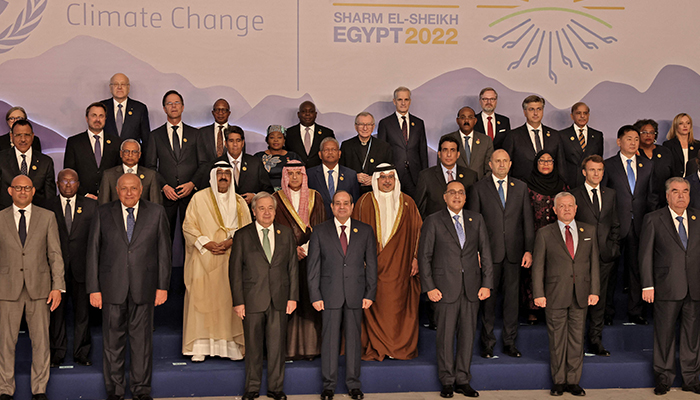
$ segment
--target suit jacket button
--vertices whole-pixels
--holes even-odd
[[[20,271],[23,271],[25,269],[21,268]]]

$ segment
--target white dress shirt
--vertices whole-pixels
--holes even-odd
[[[127,208],[124,204],[120,202],[122,209],[123,219],[125,231],[126,232],[127,227],[127,223],[128,213]],[[134,221],[136,221],[140,202],[137,202],[135,206],[134,204],[133,210],[134,209],[133,213],[134,217]]]
[[[498,180],[503,180],[504,181],[502,185],[505,199],[507,202],[508,184],[508,176],[507,176],[503,179],[499,179],[499,178],[492,174],[492,176],[497,193],[498,191],[499,185]]]
[[[537,129],[538,131],[537,135],[539,136],[542,149],[544,149],[544,143],[543,126],[542,124],[537,128],[532,127],[529,123],[526,123],[526,127],[527,127],[533,149],[536,151],[537,148],[536,143],[534,130]]]
[[[89,130],[87,130],[88,137],[90,141],[93,152],[93,156],[94,154],[95,148],[95,144],[97,140],[94,136],[96,135],[99,136],[101,155],[105,154],[104,153],[104,132],[103,130],[98,133],[95,133]]]
[[[451,171],[453,176],[452,175],[453,180],[457,180],[457,164],[454,165],[452,169],[450,169],[446,168],[440,161],[440,165],[442,169],[443,176],[445,180],[446,183],[450,183],[449,178],[448,171]]]
[[[482,121],[484,128],[484,132],[481,132],[488,135],[488,126],[489,124],[488,117],[491,117],[491,122],[490,122],[493,128],[494,135],[494,137],[497,132],[496,127],[496,119],[495,112],[490,115],[489,115],[484,111],[482,109],[481,116]]]
[[[455,229],[457,229],[456,225],[456,221],[454,220],[454,216],[457,215],[460,217],[458,219],[463,228],[462,230],[464,231],[464,223],[463,214],[462,210],[457,214],[448,208],[448,211],[449,213],[454,226],[455,226]],[[465,238],[466,236],[466,232],[463,233],[465,233]]]
[[[334,182],[334,187],[336,192],[338,190],[339,170],[339,164],[336,164],[333,169],[333,174],[332,174]],[[324,181],[326,185],[330,192],[330,188],[328,186],[328,173],[330,170],[325,164],[321,164],[322,166],[323,171],[324,175]]]
[[[591,186],[586,182],[584,182],[584,185],[592,204],[593,204],[593,194],[592,190],[594,189],[598,190],[596,191],[599,202],[599,211],[602,210],[602,198],[601,189],[600,191],[601,186],[599,184],[596,188]]]
[[[76,200],[77,196],[75,194],[74,196],[70,198],[66,198],[62,195],[59,194],[60,199],[61,203],[61,209],[64,213],[64,218],[65,216],[65,207],[67,203],[67,200],[70,200],[71,210],[71,220],[74,220],[75,211],[76,207]]]
[[[30,222],[32,211],[32,205],[31,203],[24,208],[25,211],[24,215],[25,215],[27,234],[29,233]],[[17,232],[19,229],[19,224],[21,216],[19,212],[20,208],[13,203],[12,205],[13,209],[13,214]]]
[[[28,173],[32,163],[32,147],[30,146],[28,150],[25,153],[21,153],[16,147],[13,147],[15,151],[16,156],[19,169],[21,170],[21,166],[23,158],[22,157],[23,154],[26,156],[26,160],[28,171]]]
[[[350,234],[351,226],[351,218],[347,218],[349,219],[344,223],[346,224],[341,224],[338,219],[334,217],[334,221],[339,239],[342,232],[341,226],[346,226],[345,233],[346,233],[347,243],[349,247]]]
[[[214,122],[214,143],[216,147],[216,145],[218,138],[219,126],[223,126],[224,144],[224,150],[226,150],[225,146],[226,144],[226,132],[229,126],[228,121],[223,124],[221,124]]]
[[[576,221],[572,220],[568,225],[570,229],[572,235],[574,248],[574,253],[575,255],[578,247],[578,231]],[[557,220],[557,221],[564,243],[566,243],[566,225],[561,220]]]
[[[131,169],[132,169],[134,174],[136,174],[138,170],[138,163],[131,167],[129,167],[125,164],[122,164],[124,174],[129,173],[128,170]]]
[[[637,180],[638,176],[637,172],[636,155],[634,155],[630,158],[625,157],[620,151],[620,157],[622,161],[624,171],[627,175],[627,160],[632,160],[632,161],[631,165],[634,171],[635,175],[635,183]]]
[[[406,120],[407,132],[407,138],[410,138],[410,133],[411,127],[409,114],[408,111],[405,115]],[[400,114],[397,110],[395,113],[398,119],[399,127],[401,130],[404,115]]]
[[[171,122],[166,122],[167,133],[168,139],[172,149],[174,150],[173,143],[173,134],[172,136],[173,131],[172,127],[175,126],[170,123]],[[176,126],[178,126],[177,133],[179,141],[180,147],[181,150],[182,148],[183,132],[183,123],[181,120]]]
[[[269,229],[267,237],[269,238],[271,254],[274,254],[275,246],[275,233],[274,222],[266,229]],[[265,228],[256,221],[255,223],[261,245],[262,245],[264,249],[264,234],[262,230]]]
[[[241,152],[237,158],[233,158],[233,157],[227,150],[226,152],[228,160],[232,167],[237,168],[238,168],[239,174],[240,174],[242,166],[242,158],[243,152]]]
[[[116,122],[117,116],[119,109],[118,105],[122,103],[122,107],[123,121],[125,121],[127,113],[126,108],[127,110],[127,104],[128,98],[126,99],[121,103],[120,103],[115,99],[113,97],[113,106],[114,110],[115,124]]]
[[[473,132],[468,135],[465,135],[460,129],[459,134],[460,132],[461,143],[463,147],[465,144],[465,140],[466,138],[466,143],[470,150],[470,154],[473,147]],[[465,150],[466,152],[466,147]]]
[[[573,128],[575,133],[575,138],[577,141],[579,140],[580,130],[583,129],[583,133],[585,140],[586,145],[588,142],[588,128],[586,124],[582,127],[577,126],[579,125],[573,124]]]
[[[300,134],[302,142],[305,148],[306,148],[307,144],[305,140],[306,130],[306,128],[309,128],[310,138],[311,143],[308,143],[308,146],[310,149],[313,143],[314,137],[315,124],[311,124],[313,125],[307,127],[300,123]]]

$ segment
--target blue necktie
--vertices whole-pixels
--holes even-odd
[[[128,213],[127,220],[127,227],[126,225],[127,233],[127,237],[129,242],[131,241],[134,229],[135,224],[134,211],[134,207],[130,207],[126,209]]]
[[[685,249],[687,249],[688,239],[687,235],[686,230],[683,224],[683,216],[679,216],[675,218],[679,221],[679,226],[678,231],[681,241]]]
[[[464,245],[465,241],[465,235],[464,230],[462,225],[459,221],[459,215],[455,215],[453,218],[455,221],[455,226],[460,244],[461,249]]]
[[[627,163],[627,172],[628,182],[632,193],[634,193],[635,189],[636,179],[634,170],[632,166],[632,160],[628,158]]]
[[[334,195],[335,191],[335,186],[333,176],[333,170],[329,170],[328,173],[328,187],[331,198],[332,199]]]
[[[506,203],[504,191],[503,186],[504,180],[498,180],[499,187],[498,188],[498,193],[503,207],[505,208],[505,203]]]

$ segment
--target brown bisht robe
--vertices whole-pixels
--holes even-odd
[[[418,275],[410,277],[412,264],[417,252],[422,220],[414,201],[408,195],[401,193],[399,207],[391,235],[384,248],[381,243],[379,207],[372,191],[362,196],[354,206],[353,217],[373,227],[377,240],[378,262],[378,275],[376,299],[370,308],[365,310],[362,327],[363,360],[382,360],[387,356],[403,360],[417,357],[420,282]]]
[[[288,359],[311,359],[319,355],[321,351],[321,330],[322,324],[321,313],[314,309],[309,297],[306,264],[306,258],[299,261],[299,289],[300,297],[296,309],[290,316],[287,327],[287,344],[286,355]],[[309,226],[305,226],[299,217],[291,202],[281,189],[273,194],[277,201],[275,221],[291,228],[297,240],[298,247],[309,242],[313,226],[320,224],[326,220],[324,204],[321,195],[314,190],[309,189]]]

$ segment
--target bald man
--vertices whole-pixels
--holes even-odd
[[[110,78],[109,86],[112,97],[101,102],[107,107],[106,123],[104,129],[106,133],[120,137],[122,141],[129,138],[138,140],[143,146],[147,145],[150,132],[151,131],[148,116],[148,110],[146,105],[138,101],[128,97],[130,90],[130,80],[124,73],[117,73]]]

